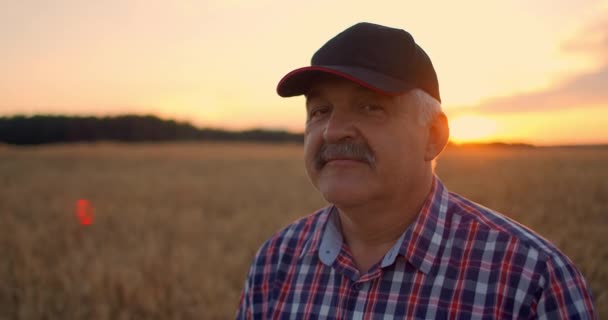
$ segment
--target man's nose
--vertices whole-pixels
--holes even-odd
[[[354,139],[357,133],[356,126],[353,118],[344,112],[339,112],[334,111],[331,115],[327,121],[325,125],[325,129],[323,134],[324,138],[327,143],[334,143],[349,138]]]

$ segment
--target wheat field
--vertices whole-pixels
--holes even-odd
[[[233,317],[249,263],[260,244],[280,227],[326,204],[307,180],[303,167],[301,145],[183,143],[135,145],[101,143],[93,144],[0,148],[0,319],[228,319]],[[606,245],[608,221],[608,148],[464,148],[452,147],[442,154],[437,167],[438,174],[448,188],[484,205],[498,210],[531,227],[558,246],[579,266],[591,287],[600,318],[608,316],[608,249]],[[75,214],[76,201],[87,199],[95,209],[93,225],[81,226]]]

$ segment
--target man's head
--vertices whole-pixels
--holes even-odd
[[[437,79],[430,59],[406,31],[365,23],[349,28],[332,39],[314,54],[311,66],[294,70],[282,79],[277,89],[278,93],[283,96],[305,95],[307,115],[305,134],[305,161],[307,172],[312,182],[329,202],[344,206],[354,206],[374,200],[390,201],[395,197],[406,194],[431,177],[433,161],[446,145],[448,136],[447,120],[441,111]]]

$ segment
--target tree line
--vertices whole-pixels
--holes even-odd
[[[18,115],[7,117],[0,117],[0,142],[17,145],[32,145],[52,143],[88,142],[105,141],[142,142],[179,141],[240,141],[263,142],[294,142],[299,143],[303,141],[303,135],[285,131],[275,130],[257,129],[241,131],[230,131],[218,129],[198,128],[189,123],[161,119],[155,116],[127,115],[108,117],[82,117],[76,116],[42,115],[26,116]]]

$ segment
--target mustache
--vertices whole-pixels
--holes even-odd
[[[346,142],[327,144],[323,144],[315,155],[314,162],[316,169],[320,169],[329,161],[333,159],[350,159],[364,162],[368,164],[372,167],[375,167],[375,156],[367,144],[359,142],[348,141]]]

